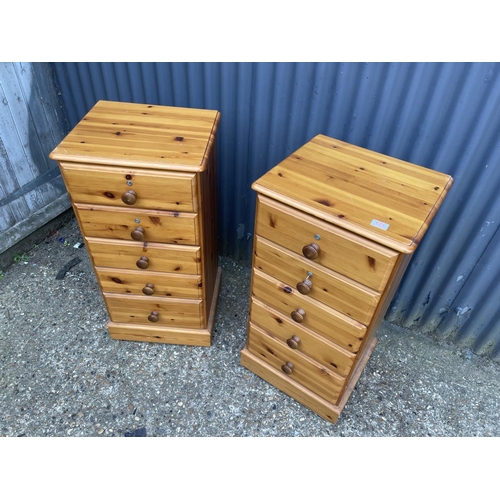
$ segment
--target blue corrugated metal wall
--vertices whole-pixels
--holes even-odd
[[[500,268],[498,253],[500,210],[500,142],[500,65],[496,63],[53,63],[70,124],[74,126],[98,99],[217,109],[222,113],[219,131],[219,198],[220,250],[222,254],[248,261],[251,253],[255,197],[250,188],[252,182],[318,133],[327,135],[450,174],[455,178],[455,184],[414,257],[386,318],[403,326],[437,332],[454,340],[466,342],[474,351],[496,358],[500,357],[500,286],[497,281]]]

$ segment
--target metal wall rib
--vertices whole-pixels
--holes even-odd
[[[219,217],[221,254],[248,261],[251,254],[255,196],[250,187],[251,183],[319,132],[327,135],[450,174],[455,178],[455,183],[413,259],[387,315],[387,319],[407,327],[417,327],[465,343],[474,351],[496,358],[500,357],[500,287],[497,283],[500,267],[498,256],[500,209],[500,142],[500,65],[495,63],[301,63],[53,63],[70,125],[74,126],[98,99],[103,99],[216,109],[222,114],[219,132]]]

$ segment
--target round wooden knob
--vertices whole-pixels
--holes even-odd
[[[299,323],[302,323],[304,320],[306,313],[303,309],[299,308],[298,309],[292,312],[291,314],[291,318],[295,321]]]
[[[158,322],[159,318],[159,313],[156,311],[152,311],[150,315],[148,316],[148,320],[151,322]]]
[[[313,285],[311,281],[307,279],[304,279],[304,280],[296,285],[298,291],[302,294],[307,295],[311,292],[312,288]]]
[[[298,349],[298,346],[300,342],[300,338],[298,336],[294,335],[286,341],[288,346],[293,349]]]
[[[122,193],[121,198],[124,203],[128,205],[133,205],[136,203],[137,197],[137,193],[133,190],[129,190],[123,194]]]
[[[142,256],[136,263],[137,267],[141,269],[147,269],[149,266],[149,261],[148,257],[144,256]]]
[[[146,295],[153,295],[154,293],[154,285],[150,283],[149,283],[145,285],[145,286],[142,290],[142,292]]]
[[[288,375],[292,374],[294,366],[293,363],[289,362],[287,362],[287,363],[281,366],[282,371],[286,374]]]
[[[131,238],[137,241],[142,241],[144,240],[145,234],[144,229],[140,226],[139,225],[136,229],[131,232]]]
[[[320,249],[319,245],[316,243],[310,243],[310,244],[303,247],[302,252],[305,257],[312,260],[318,257]]]

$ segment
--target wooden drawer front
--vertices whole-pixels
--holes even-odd
[[[252,295],[256,298],[281,312],[287,317],[291,317],[291,312],[301,309],[306,313],[301,325],[314,331],[353,353],[357,352],[366,332],[366,327],[360,323],[315,300],[302,295],[289,286],[253,268]]]
[[[198,212],[196,197],[196,174],[169,172],[161,172],[157,170],[117,168],[59,162],[67,188],[73,202],[124,207],[131,206],[122,201],[122,195],[131,190],[137,194],[133,207],[138,208],[188,212]]]
[[[380,294],[367,287],[314,263],[306,258],[293,253],[271,242],[260,237],[255,237],[254,266],[279,280],[284,282],[297,289],[297,285],[307,278],[312,285],[307,296],[320,301],[329,306],[351,317],[364,324],[368,325],[380,299]],[[308,272],[313,274],[308,278]]]
[[[201,328],[205,326],[201,324],[202,318],[202,309],[200,300],[189,300],[141,297],[132,297],[128,295],[103,293],[111,320],[115,322],[177,327],[194,328]],[[158,314],[158,321],[152,323],[148,318],[155,310]]]
[[[142,241],[164,243],[173,243],[189,245],[195,245],[199,243],[198,226],[198,215],[193,213],[167,212],[106,207],[101,207],[93,205],[75,204],[81,224],[83,233],[87,236],[135,241]]]
[[[266,305],[258,300],[252,299],[251,308],[250,321],[281,340],[286,343],[287,349],[294,349],[312,358],[333,371],[338,373],[343,376],[347,376],[352,368],[356,355],[347,351],[328,341],[324,338],[310,330],[296,323],[282,314]]]
[[[336,422],[340,414],[341,406],[345,396],[337,402],[338,406],[330,403],[319,397],[313,392],[307,389],[293,380],[282,372],[274,369],[259,357],[249,352],[245,347],[241,352],[240,360],[241,365],[245,367],[267,382],[308,408],[332,423]]]
[[[201,274],[201,264],[200,247],[194,246],[186,246],[151,243],[145,244],[138,242],[132,242],[93,238],[86,238],[87,245],[95,266],[102,267],[123,268],[138,271],[142,270],[186,274]],[[143,256],[148,259],[146,269],[139,268],[137,264]]]
[[[155,297],[185,298],[200,299],[202,296],[202,285],[201,276],[193,275],[187,275],[168,273],[161,273],[144,270],[133,271],[124,269],[104,268],[97,267],[95,270],[103,292],[141,295]]]
[[[267,332],[250,323],[248,331],[248,342],[247,347],[250,352],[258,357],[277,370],[284,374],[282,367],[288,363],[292,363],[291,373],[285,373],[289,377],[331,403],[335,404],[343,387],[346,379],[327,369],[320,364],[298,352],[290,349],[277,339]]]
[[[284,205],[259,195],[257,206],[256,234],[287,248],[302,256],[304,247],[314,244],[319,246],[319,254],[313,261],[378,291],[383,290],[389,278],[398,257],[398,253],[385,247]],[[316,235],[320,235],[320,240],[316,239]]]

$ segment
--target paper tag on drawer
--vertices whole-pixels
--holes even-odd
[[[389,224],[373,219],[370,225],[371,225],[378,228],[383,230],[387,230],[389,228]]]

